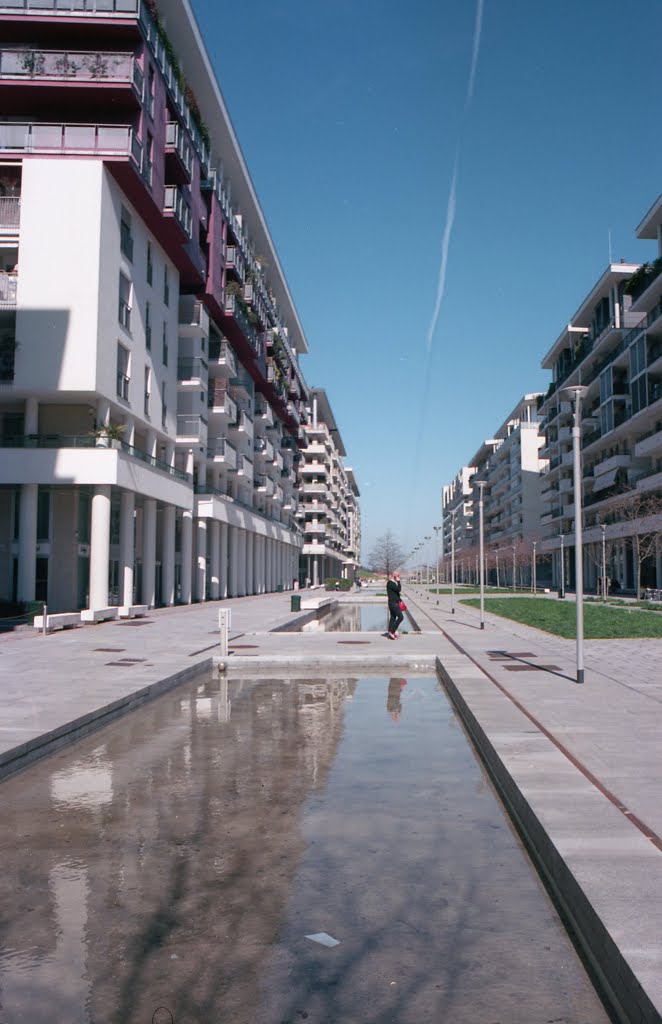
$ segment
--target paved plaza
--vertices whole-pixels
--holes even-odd
[[[662,943],[659,930],[662,908],[662,759],[659,754],[662,731],[662,640],[585,642],[586,684],[579,686],[574,682],[575,644],[487,614],[485,630],[480,630],[478,610],[458,604],[452,616],[449,598],[409,587],[405,598],[422,632],[391,641],[377,633],[273,632],[299,616],[290,610],[290,593],[152,611],[145,620],[108,623],[44,636],[23,632],[0,637],[2,723],[0,769],[4,775],[111,719],[206,667],[218,653],[218,608],[232,607],[229,666],[253,673],[317,666],[321,677],[339,668],[355,670],[436,668],[542,872],[583,937],[595,969],[623,1009],[625,1019],[650,1022],[662,1020]],[[302,593],[303,603],[327,596],[318,591]],[[382,601],[373,590],[361,599]]]

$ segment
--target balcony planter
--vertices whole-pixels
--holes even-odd
[[[96,440],[96,447],[120,449],[126,428],[125,425],[106,424],[100,427],[95,427],[90,433]]]

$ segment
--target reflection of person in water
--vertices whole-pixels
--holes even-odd
[[[401,696],[402,690],[407,684],[407,679],[391,679],[388,686],[387,705],[387,710],[391,717],[395,722],[399,721],[402,709]]]

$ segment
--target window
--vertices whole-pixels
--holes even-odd
[[[128,402],[129,394],[129,365],[130,355],[129,351],[125,346],[118,342],[117,351],[117,396]]]
[[[163,381],[161,387],[162,411],[162,426],[165,430],[166,426],[167,416],[166,391],[166,385]]]
[[[164,366],[168,366],[168,351],[167,328],[167,322],[164,322],[163,326],[162,345],[162,361]]]
[[[131,215],[123,205],[121,209],[120,234],[120,246],[122,253],[126,256],[129,261],[133,261],[133,238],[131,230]]]
[[[39,487],[38,491],[37,510],[37,542],[48,541],[50,534],[50,490]]]
[[[647,383],[648,375],[645,373],[637,377],[638,378],[630,383],[630,390],[632,406],[632,416],[645,408],[648,403],[648,385]]]
[[[632,380],[646,369],[646,336],[642,335],[631,345],[629,350],[630,364],[630,376]]]
[[[145,311],[145,341],[147,350],[151,350],[152,336],[151,313],[151,307],[149,302],[147,301]]]
[[[166,266],[164,269],[164,288],[163,299],[166,306],[170,305],[169,304],[170,291],[169,290],[169,280],[168,269]]]
[[[613,395],[613,391],[612,368],[610,367],[600,375],[600,403],[602,404],[608,400]]]
[[[151,369],[146,365],[144,372],[144,415],[149,418],[150,391],[151,389]]]
[[[147,283],[152,286],[153,276],[153,267],[152,248],[151,243],[148,239],[147,246],[147,253],[146,276]]]
[[[146,100],[147,112],[152,119],[154,115],[154,93],[155,77],[153,65],[149,62],[148,69],[147,93]]]
[[[153,137],[151,132],[147,132],[146,140],[144,149],[143,176],[149,185],[152,183],[152,165],[153,143]]]
[[[119,311],[118,315],[120,324],[128,331],[130,330],[131,306],[131,284],[128,278],[122,273],[119,274]]]
[[[609,402],[600,408],[600,423],[601,435],[604,435],[614,429],[613,412],[613,402]]]

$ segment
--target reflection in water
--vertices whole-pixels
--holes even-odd
[[[352,603],[339,603],[337,607],[327,614],[304,625],[303,631],[377,632],[385,633],[388,625],[388,611],[385,604],[376,605]],[[402,625],[401,632],[409,632],[411,628],[408,617],[406,613]]]
[[[387,699],[387,710],[391,717],[395,722],[399,721],[402,709],[402,704],[401,700],[403,688],[407,685],[407,679],[393,679],[389,680]]]
[[[165,1024],[165,1007],[176,1024],[275,1024],[305,1020],[335,1024],[358,1021],[507,1021],[511,1024],[562,1017],[571,1024],[606,1021],[576,963],[576,958],[489,788],[477,791],[481,770],[436,679],[215,679],[198,680],[163,696],[81,743],[2,783],[0,836],[2,929],[0,933],[0,1021],[8,1024]],[[326,931],[340,942],[333,950],[317,946],[304,936]],[[396,729],[384,709],[385,691],[389,713],[402,714]]]

